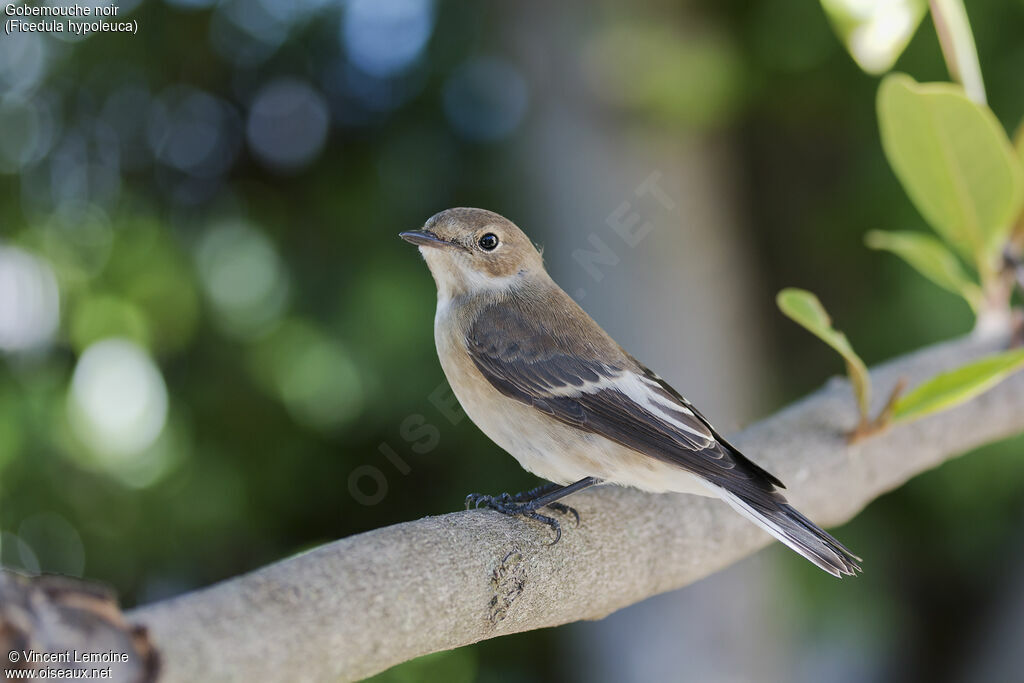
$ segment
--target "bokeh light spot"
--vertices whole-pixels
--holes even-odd
[[[209,178],[222,175],[233,163],[238,152],[237,114],[226,102],[188,86],[171,87],[161,95],[157,103],[152,106],[147,127],[147,139],[153,152],[163,164],[198,177]]]
[[[227,60],[239,66],[253,67],[260,64],[274,54],[288,36],[289,27],[278,15],[268,10],[268,4],[249,0],[220,0],[210,24],[210,39],[215,50]],[[282,6],[290,2],[281,2]]]
[[[48,59],[48,49],[45,35],[38,33],[17,32],[10,35],[5,35],[0,42],[0,86],[0,90],[20,91],[29,89],[36,85],[45,75]]]
[[[346,350],[338,341],[311,324],[303,321],[289,320],[265,339],[254,349],[250,365],[254,373],[264,386],[281,400],[292,416],[299,422],[316,430],[328,433],[349,422],[361,412],[364,402],[363,390],[359,372]]]
[[[42,197],[43,202],[41,208],[72,213],[86,204],[94,204],[107,208],[113,207],[120,195],[121,181],[119,160],[116,150],[116,137],[106,126],[82,125],[67,130],[47,158],[49,197]]]
[[[249,143],[258,158],[269,166],[287,170],[293,170],[307,165],[321,153],[327,135],[329,118],[328,107],[322,95],[307,84],[294,79],[284,78],[275,81],[266,86],[257,94],[250,111],[246,130]]]
[[[93,343],[80,357],[73,374],[68,400],[69,420],[75,435],[98,456],[102,464],[115,465],[121,460],[138,454],[153,444],[163,429],[167,418],[168,406],[167,390],[161,373],[145,350],[129,340],[114,338]]]
[[[342,25],[342,38],[348,57],[360,70],[377,77],[388,77],[401,72],[410,67],[421,55],[433,30],[434,20],[434,4],[429,0],[351,0],[345,7]]]
[[[230,222],[215,226],[204,235],[198,247],[197,259],[200,276],[209,299],[218,315],[218,323],[227,331],[237,336],[248,337],[262,333],[278,320],[287,302],[288,284],[284,267],[274,245],[260,232],[243,222]]]
[[[49,345],[58,327],[60,306],[57,282],[53,271],[49,265],[30,253],[15,247],[0,247],[0,351],[26,351]]]

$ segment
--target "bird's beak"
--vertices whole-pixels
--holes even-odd
[[[399,233],[399,237],[410,243],[418,246],[435,247],[441,247],[452,246],[452,244],[438,237],[431,232],[423,230],[413,230]]]

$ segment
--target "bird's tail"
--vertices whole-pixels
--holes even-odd
[[[863,561],[828,533],[817,526],[787,502],[780,494],[776,493],[769,499],[752,499],[716,486],[716,491],[721,498],[746,517],[764,529],[783,543],[825,571],[837,577],[854,575],[861,570],[858,562]]]

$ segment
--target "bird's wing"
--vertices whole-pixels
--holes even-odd
[[[476,319],[468,334],[468,351],[481,373],[500,393],[531,406],[568,425],[597,434],[639,452],[683,468],[719,486],[765,494],[780,482],[723,441],[697,411],[666,383],[626,354],[591,321],[588,329],[568,329],[552,320],[550,315],[510,304],[485,308]]]
[[[555,300],[554,306],[544,307],[513,301],[483,309],[470,329],[467,348],[479,371],[500,393],[531,406],[568,425],[600,435],[636,451],[683,468],[707,481],[728,504],[815,564],[835,576],[851,575],[860,570],[858,557],[788,504],[778,489],[783,484],[720,437],[698,411],[664,381],[624,352],[572,302]]]

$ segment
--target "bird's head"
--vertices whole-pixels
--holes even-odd
[[[445,297],[507,290],[518,282],[545,275],[541,255],[523,232],[510,221],[495,213],[483,209],[467,208],[454,208],[440,212],[429,219],[422,229],[399,233],[401,238],[419,247],[435,280],[440,294]]]

